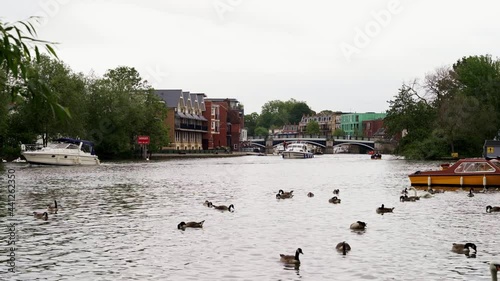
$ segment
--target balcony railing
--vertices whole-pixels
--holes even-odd
[[[197,125],[191,124],[176,124],[175,127],[175,129],[183,129],[192,130],[203,131],[207,131],[208,127],[206,126]]]

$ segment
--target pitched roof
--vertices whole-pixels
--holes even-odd
[[[191,100],[190,97],[190,93],[188,92],[182,92],[184,104],[187,108],[191,108],[192,106]]]
[[[167,108],[177,108],[180,98],[182,94],[183,93],[181,89],[169,89],[167,90],[154,90],[155,94],[157,94],[166,104]]]
[[[201,111],[205,111],[206,109],[205,103],[204,100],[204,98],[207,96],[203,93],[198,93],[196,94],[198,101]]]

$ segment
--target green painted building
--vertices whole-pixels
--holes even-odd
[[[341,127],[345,134],[349,136],[363,136],[363,121],[368,121],[373,120],[382,119],[386,117],[386,113],[366,112],[368,113],[349,113],[341,115]]]

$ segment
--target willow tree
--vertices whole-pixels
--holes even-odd
[[[43,80],[40,79],[29,65],[33,58],[39,62],[41,53],[39,46],[43,47],[49,55],[57,58],[57,55],[52,46],[54,43],[38,39],[36,30],[29,20],[12,23],[4,22],[0,21],[0,67],[6,74],[5,78],[0,77],[0,84],[5,85],[13,81],[9,90],[12,102],[21,102],[27,99],[39,99],[47,101],[53,114],[62,118],[70,116],[69,110],[58,103],[57,98]]]

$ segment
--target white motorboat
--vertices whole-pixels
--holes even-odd
[[[72,166],[75,165],[99,165],[100,161],[95,153],[93,143],[89,141],[66,138],[60,138],[55,140],[45,147],[39,147],[28,145],[22,145],[22,154],[30,164],[60,165]]]
[[[293,144],[288,144],[286,148],[282,153],[282,157],[285,159],[300,159],[313,158],[314,154],[310,151],[305,143],[291,143]]]

